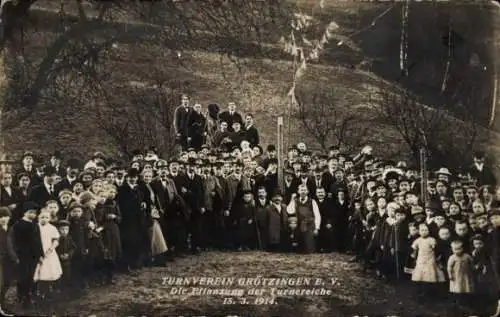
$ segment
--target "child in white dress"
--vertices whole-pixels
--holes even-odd
[[[39,228],[44,254],[35,271],[34,277],[34,281],[38,283],[38,289],[41,299],[44,299],[49,290],[51,283],[58,280],[62,275],[62,269],[59,258],[56,252],[60,235],[56,227],[50,224],[51,216],[50,212],[46,211],[42,211],[39,216]]]
[[[471,256],[464,252],[463,242],[458,240],[452,242],[451,246],[453,254],[449,258],[447,265],[447,269],[450,280],[449,292],[453,294],[455,302],[462,304],[469,304],[470,296],[474,291],[473,266],[473,260]]]
[[[412,281],[417,283],[419,287],[419,297],[425,294],[432,295],[437,291],[439,284],[445,282],[445,277],[444,272],[440,269],[436,260],[436,252],[437,242],[433,237],[429,236],[430,231],[426,223],[421,223],[419,226],[419,233],[420,237],[415,240],[411,246],[413,250],[412,257],[416,259],[415,267],[412,273]]]

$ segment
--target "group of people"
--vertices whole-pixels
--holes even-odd
[[[419,169],[405,163],[377,159],[368,145],[352,156],[333,146],[325,152],[311,152],[303,142],[289,148],[282,169],[278,170],[278,154],[274,145],[261,148],[251,115],[246,116],[246,127],[241,131],[241,117],[230,103],[228,112],[218,113],[218,107],[210,106],[217,114],[210,118],[212,124],[193,125],[201,111],[198,104],[191,108],[187,96],[183,96],[183,105],[176,110],[176,133],[183,151],[168,160],[160,158],[154,148],[134,152],[130,162],[120,164],[97,151],[87,163],[74,159],[65,160],[57,150],[46,163],[30,152],[24,153],[17,167],[3,164],[0,179],[0,222],[1,306],[5,313],[5,293],[16,282],[17,301],[25,306],[56,293],[83,289],[94,283],[113,283],[115,271],[133,274],[146,265],[164,265],[191,254],[196,256],[205,250],[261,250],[271,252],[348,252],[380,278],[411,280],[419,286],[419,293],[436,294],[436,289],[445,287],[461,301],[469,295],[480,294],[480,298],[488,298],[482,292],[491,288],[498,299],[500,259],[500,194],[492,172],[485,163],[484,152],[475,152],[473,164],[453,173],[445,166],[427,176],[423,185]]]

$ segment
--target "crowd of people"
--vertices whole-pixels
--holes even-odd
[[[423,187],[419,169],[405,163],[377,159],[369,145],[357,153],[344,153],[336,146],[322,153],[310,151],[303,142],[288,148],[282,171],[278,171],[278,154],[274,145],[262,148],[252,115],[247,114],[244,122],[234,103],[229,103],[229,110],[219,113],[218,105],[209,105],[209,116],[204,116],[200,105],[189,106],[189,96],[183,95],[181,105],[175,112],[175,133],[183,151],[168,160],[159,157],[154,148],[134,152],[130,162],[120,164],[97,151],[87,163],[72,158],[65,160],[57,150],[46,163],[30,152],[24,153],[17,167],[3,166],[0,178],[0,221],[1,307],[6,314],[6,293],[15,283],[18,303],[27,306],[59,293],[69,294],[83,290],[93,284],[113,283],[116,271],[133,274],[145,266],[164,266],[179,258],[198,255],[205,250],[261,250],[271,252],[331,252],[352,253],[352,261],[359,261],[366,270],[372,270],[377,277],[392,280],[410,280],[419,286],[418,294],[453,294],[457,301],[468,304],[469,297],[485,301],[491,294],[498,299],[498,274],[500,265],[500,192],[482,151],[476,152],[471,165],[453,173],[445,166],[429,174]]]

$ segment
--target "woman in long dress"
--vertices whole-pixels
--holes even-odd
[[[34,281],[38,283],[38,291],[39,289],[41,299],[43,299],[48,293],[51,283],[58,280],[62,275],[62,269],[59,258],[56,252],[60,235],[56,227],[50,224],[51,214],[47,211],[43,209],[39,216],[39,228],[44,254],[36,268],[34,276]]]
[[[144,193],[146,207],[146,211],[149,216],[150,221],[149,226],[149,230],[151,242],[151,263],[162,266],[165,265],[166,259],[166,253],[168,249],[159,221],[160,217],[160,209],[157,197],[150,184],[153,178],[153,172],[149,170],[145,170],[142,172],[143,184],[141,187]]]

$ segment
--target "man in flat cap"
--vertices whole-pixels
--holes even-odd
[[[57,189],[55,185],[56,179],[57,174],[55,169],[51,166],[46,166],[44,169],[44,175],[42,183],[32,188],[28,196],[28,200],[36,203],[41,206],[44,206],[47,201],[52,200],[58,200],[58,194]]]

